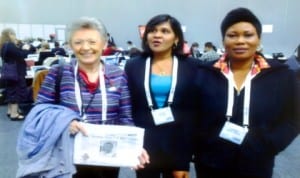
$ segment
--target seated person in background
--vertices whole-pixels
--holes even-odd
[[[205,48],[204,47],[204,52],[203,54],[200,58],[200,60],[205,61],[205,62],[212,61],[216,60],[220,58],[220,55],[216,52],[216,48],[213,44],[212,42],[206,42],[204,46]]]
[[[65,51],[67,56],[73,55],[71,54],[73,53],[71,48],[70,47],[69,43],[67,41],[63,43],[62,46],[63,47]]]
[[[31,44],[36,48],[36,52],[39,52],[40,48],[41,50],[41,45],[44,40],[41,38],[36,38],[35,40],[34,38]]]
[[[35,65],[43,65],[43,61],[47,58],[50,57],[54,57],[55,55],[55,54],[51,52],[50,47],[48,42],[43,42],[41,43],[41,47],[40,49],[38,61],[35,62]]]
[[[136,47],[133,43],[132,41],[127,41],[127,49],[128,51],[133,48],[137,48]]]
[[[27,50],[28,48],[29,54],[33,54],[36,53],[36,48],[31,44],[27,41],[24,41],[17,39],[16,46],[21,49],[25,49]]]
[[[21,48],[22,49],[28,49],[29,53],[29,54],[33,54],[37,52],[36,46],[35,48],[32,44],[32,39],[28,39],[22,40],[17,39],[17,44],[16,42],[17,47]]]
[[[117,47],[111,44],[108,44],[107,46],[103,51],[102,55],[105,56],[113,55],[117,52],[118,52],[120,51],[116,48]]]
[[[193,42],[195,43],[192,43],[190,50],[191,56],[194,58],[200,58],[201,56],[201,54],[199,50],[199,44],[197,42]]]
[[[37,48],[35,47],[30,43],[26,43],[23,45],[28,45],[29,46],[29,50],[30,54],[35,54],[37,52]]]
[[[187,41],[184,41],[183,48],[183,53],[185,56],[189,56],[190,54],[190,49],[189,45]]]
[[[51,51],[50,48],[50,46],[48,42],[44,41],[42,41],[40,45],[39,52],[50,51]]]
[[[50,51],[56,55],[65,56],[67,56],[65,49],[61,47],[60,46],[59,42],[55,41],[57,42],[54,42],[54,48]]]
[[[128,55],[130,58],[138,56],[142,54],[142,51],[139,49],[135,47],[134,47],[130,49],[128,53]]]

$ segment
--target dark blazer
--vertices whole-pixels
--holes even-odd
[[[151,163],[147,167],[156,167],[186,170],[189,170],[189,163],[191,159],[191,135],[190,131],[193,124],[192,123],[197,116],[197,101],[194,100],[197,93],[194,86],[194,77],[196,73],[196,59],[188,58],[178,58],[178,77],[175,91],[174,100],[171,106],[172,112],[175,119],[175,122],[170,123],[157,126],[155,125],[149,108],[147,103],[144,86],[145,67],[146,57],[136,57],[138,58],[129,59],[126,64],[125,69],[128,79],[129,88],[131,96],[133,117],[134,123],[139,127],[145,128],[144,146],[150,155]],[[152,93],[150,90],[154,108],[158,108]],[[164,105],[167,106],[167,100]]]
[[[2,60],[5,62],[16,62],[17,65],[18,75],[24,77],[26,76],[26,65],[25,58],[27,58],[27,55],[31,53],[29,52],[31,51],[23,50],[15,45],[15,44],[11,42],[8,42],[3,44],[1,51]]]
[[[200,65],[196,79],[201,101],[199,109],[202,118],[197,120],[197,138],[194,142],[198,144],[195,149],[195,162],[214,168],[218,168],[236,171],[236,172],[252,176],[271,177],[274,164],[275,155],[287,147],[298,134],[297,125],[300,119],[296,115],[296,82],[294,73],[285,65],[281,64],[276,61],[268,61],[271,67],[263,70],[252,79],[249,118],[249,130],[242,144],[238,145],[234,144],[219,137],[219,134],[226,120],[225,116],[227,107],[227,92],[228,82],[220,70],[213,67],[213,62]],[[231,121],[241,126],[242,120],[243,97],[236,97],[235,102],[241,103],[236,105]],[[244,88],[240,92],[240,96],[244,96]]]
[[[56,55],[65,56],[67,56],[65,49],[60,47],[56,47],[52,49],[51,52]]]
[[[26,101],[28,101],[29,95],[26,85],[26,78],[25,80],[27,66],[25,60],[25,59],[30,52],[30,51],[19,49],[14,43],[10,42],[3,44],[1,51],[1,54],[3,62],[13,63],[14,62],[16,63],[17,69],[18,80],[16,81],[5,81],[6,101],[9,103],[18,103]]]

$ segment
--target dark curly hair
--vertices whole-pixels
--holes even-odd
[[[259,20],[250,10],[246,8],[245,8],[242,7],[231,10],[230,13],[229,11],[223,20],[221,24],[221,28],[222,38],[223,40],[227,29],[231,26],[237,23],[242,22],[248,22],[252,24],[255,28],[259,38],[261,37],[262,30],[262,26],[260,21]]]

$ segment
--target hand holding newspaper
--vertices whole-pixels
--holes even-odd
[[[86,131],[88,136],[84,136],[81,132],[77,133],[75,137],[74,148],[74,164],[89,165],[101,166],[122,167],[133,167],[139,164],[138,157],[141,155],[143,147],[144,129],[132,126],[106,125],[98,125],[94,124],[82,123]]]

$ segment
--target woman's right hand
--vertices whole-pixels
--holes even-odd
[[[80,132],[85,136],[87,136],[87,133],[85,129],[81,123],[82,122],[77,121],[79,120],[74,120],[70,122],[69,128],[70,134],[74,135],[78,133],[79,132]]]

